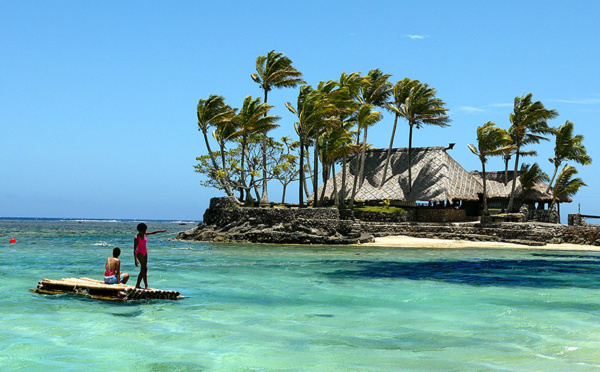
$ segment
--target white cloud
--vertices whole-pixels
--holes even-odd
[[[486,111],[480,108],[469,106],[461,106],[456,108],[452,111],[457,111],[469,113],[477,113],[484,112]]]
[[[491,107],[496,107],[501,108],[508,107],[512,107],[515,105],[512,103],[493,103],[486,106]]]
[[[405,35],[405,37],[407,37],[413,40],[422,39],[427,38],[429,36],[427,35],[418,35],[408,34],[410,35]]]
[[[600,104],[600,98],[588,98],[586,99],[569,100],[559,99],[555,99],[551,101],[572,104],[591,105]]]

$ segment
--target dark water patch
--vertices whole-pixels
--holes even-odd
[[[332,314],[309,314],[306,316],[311,317],[329,318],[333,318],[336,316]]]
[[[206,369],[205,367],[192,363],[183,363],[179,362],[177,363],[159,362],[157,363],[145,363],[140,366],[140,370],[143,370],[153,372],[172,372],[195,371],[205,371]]]
[[[589,260],[555,260],[533,259],[514,260],[496,259],[479,259],[475,260],[450,260],[409,262],[387,261],[370,261],[360,260],[338,261],[337,267],[342,265],[346,268],[323,274],[334,279],[359,279],[364,278],[379,279],[383,278],[392,279],[429,280],[468,285],[483,286],[529,287],[542,288],[574,287],[581,288],[600,288],[600,271],[597,263]]]
[[[579,254],[575,255],[571,254],[546,253],[545,253],[532,253],[531,256],[539,257],[554,258],[568,258],[587,259],[600,261],[600,256],[598,255],[583,255]]]
[[[142,310],[138,310],[138,311],[129,312],[125,313],[112,313],[110,314],[119,317],[135,317],[139,316],[143,314],[143,312]]]

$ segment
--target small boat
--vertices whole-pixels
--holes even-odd
[[[75,294],[87,296],[95,299],[113,301],[125,301],[155,299],[177,300],[183,298],[178,291],[151,289],[142,289],[132,286],[124,284],[106,284],[102,281],[88,278],[64,278],[57,280],[43,279],[38,284],[37,288],[31,290],[31,292],[42,294]]]

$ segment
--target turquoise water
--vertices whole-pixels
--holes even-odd
[[[47,296],[28,292],[40,279],[83,276],[101,279],[104,262],[116,245],[122,247],[122,268],[137,278],[131,251],[136,222],[46,221],[0,221],[0,325],[0,369],[34,371],[58,370],[183,371],[304,371],[492,370],[591,371],[600,369],[600,252],[564,252],[478,249],[466,250],[404,249],[321,246],[284,246],[192,243],[169,240],[176,232],[193,227],[170,223],[149,222],[149,230],[167,228],[169,233],[149,237],[149,284],[155,288],[179,290],[186,298],[180,301],[151,301],[131,303],[112,303],[65,295]],[[16,238],[17,244],[8,244],[10,238]]]

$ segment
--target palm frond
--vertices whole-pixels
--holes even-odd
[[[576,168],[567,164],[561,171],[557,178],[556,183],[552,191],[553,193],[553,203],[559,200],[563,197],[568,196],[574,196],[579,190],[582,186],[587,186],[581,178],[573,178],[578,172]]]

